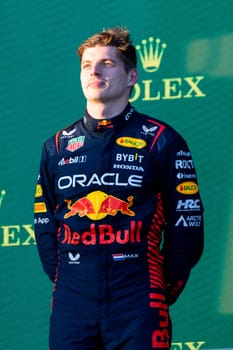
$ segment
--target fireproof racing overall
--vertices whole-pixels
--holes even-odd
[[[192,268],[200,258],[203,248],[203,208],[198,189],[197,177],[190,152],[185,141],[173,128],[162,122],[139,113],[129,104],[121,114],[110,120],[95,120],[86,113],[82,119],[58,133],[44,144],[38,181],[35,196],[35,234],[40,256],[45,272],[54,281],[54,285],[49,344],[51,350],[136,350],[169,349],[171,340],[171,325],[168,308],[177,298],[185,286]]]

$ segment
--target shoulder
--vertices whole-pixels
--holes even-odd
[[[64,141],[68,139],[73,137],[74,133],[75,134],[80,122],[80,120],[77,121],[69,125],[62,129],[57,131],[53,136],[46,140],[46,141],[44,144],[44,146],[49,155],[52,156],[60,153],[60,150]]]
[[[181,139],[183,139],[182,135],[172,126],[164,121],[158,118],[147,115],[136,111],[136,117],[142,131],[142,133],[148,134],[152,134],[156,135],[156,139],[160,138],[164,138],[168,141],[172,142],[172,140]]]

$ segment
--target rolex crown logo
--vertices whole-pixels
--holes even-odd
[[[0,209],[2,204],[3,198],[5,196],[6,192],[5,190],[1,190],[0,193]]]
[[[136,46],[136,50],[137,50],[144,70],[151,73],[156,71],[159,69],[164,52],[165,48],[167,47],[167,43],[161,43],[161,42],[160,38],[154,39],[154,37],[149,37],[148,40],[144,39],[141,42],[142,45],[138,45]]]

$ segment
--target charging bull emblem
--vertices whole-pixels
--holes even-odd
[[[130,209],[133,204],[133,196],[129,196],[126,201],[114,196],[105,193],[101,191],[94,191],[86,196],[79,199],[73,202],[70,199],[65,201],[69,210],[64,216],[65,219],[73,216],[78,215],[81,217],[86,216],[92,220],[98,220],[102,219],[108,215],[114,216],[120,213],[124,215],[135,216],[135,212]]]

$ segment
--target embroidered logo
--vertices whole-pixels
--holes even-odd
[[[85,136],[81,136],[73,138],[72,139],[68,141],[68,144],[66,148],[68,151],[73,152],[82,147],[83,147],[85,138]]]

